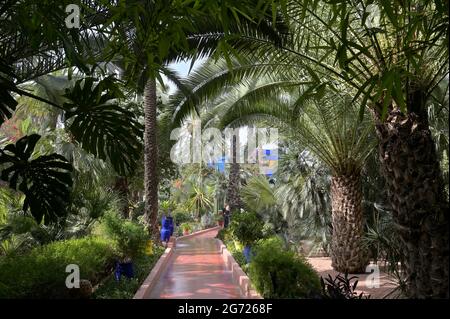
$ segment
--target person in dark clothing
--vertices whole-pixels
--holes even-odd
[[[229,209],[229,205],[227,205],[223,210],[224,224],[224,228],[227,228],[229,225],[230,221],[230,217],[231,213]]]

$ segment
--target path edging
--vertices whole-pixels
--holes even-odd
[[[172,237],[169,242],[168,246],[163,254],[153,268],[150,273],[144,281],[132,299],[144,299],[147,295],[152,289],[157,282],[160,276],[161,275],[173,254],[176,244],[176,240]]]
[[[226,247],[221,240],[216,238],[218,242],[219,246],[219,253],[221,254],[227,269],[231,270],[232,276],[233,281],[239,286],[242,294],[246,297],[253,299],[263,299],[261,295],[255,290],[251,284],[250,278],[247,275],[242,269],[236,261],[232,255]]]

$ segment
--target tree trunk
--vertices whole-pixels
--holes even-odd
[[[381,122],[377,115],[378,122],[376,127],[379,140],[379,153],[382,172],[386,180],[389,198],[393,211],[393,216],[403,244],[406,260],[403,266],[407,280],[407,295],[412,298],[448,298],[448,267],[449,263],[448,252],[449,247],[448,232],[448,202],[444,194],[444,187],[434,142],[431,135],[426,114],[415,113],[411,112],[406,115],[399,110],[390,108],[387,119]],[[408,110],[415,110],[409,105]]]
[[[145,203],[145,210],[144,217],[149,231],[152,237],[156,240],[159,238],[158,233],[158,225],[157,221],[158,211],[158,185],[157,162],[158,155],[157,142],[157,107],[156,84],[155,79],[149,79],[145,85],[144,98],[144,116],[145,120],[144,141],[144,181]]]
[[[363,247],[362,242],[364,231],[362,201],[361,174],[356,172],[352,175],[333,176],[331,184],[332,210],[332,228],[331,251],[332,267],[337,271],[343,273],[363,273],[368,263],[367,254]]]
[[[227,191],[227,202],[230,207],[231,211],[241,208],[240,187],[240,165],[237,159],[237,139],[236,135],[233,135],[232,140],[232,162],[230,165],[229,181]]]
[[[123,217],[125,218],[129,218],[129,192],[128,178],[120,176],[115,179],[115,181],[113,189],[120,195],[121,203],[121,212]]]

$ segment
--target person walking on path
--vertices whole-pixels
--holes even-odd
[[[227,206],[223,209],[224,223],[224,228],[227,228],[229,226],[230,220],[230,216],[231,214],[229,205],[225,205]]]

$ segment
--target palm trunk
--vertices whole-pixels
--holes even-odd
[[[237,159],[237,137],[233,134],[232,141],[232,162],[230,166],[229,182],[227,190],[227,202],[230,207],[231,211],[241,208],[240,187],[240,165]]]
[[[412,298],[448,298],[448,268],[449,262],[448,253],[449,249],[448,230],[448,202],[444,195],[444,188],[434,142],[431,135],[426,114],[416,115],[421,113],[419,108],[415,109],[419,112],[405,115],[397,109],[390,109],[386,120],[381,122],[378,115],[377,133],[379,140],[379,149],[382,171],[386,180],[389,198],[393,211],[393,216],[403,244],[406,260],[403,266],[407,280],[407,295]],[[412,105],[408,105],[408,110],[415,110]]]
[[[120,195],[121,203],[121,212],[123,217],[125,218],[129,218],[129,190],[128,179],[125,177],[120,176],[122,177],[117,177],[115,180],[114,187],[113,187],[116,192]]]
[[[332,210],[332,231],[331,252],[332,266],[336,271],[344,273],[363,273],[368,263],[367,254],[363,247],[362,242],[364,231],[362,203],[362,196],[361,179],[360,174],[355,172],[354,174],[333,176],[331,184]]]
[[[157,222],[158,208],[158,185],[157,162],[158,155],[157,142],[157,108],[156,83],[154,79],[149,79],[145,85],[144,98],[144,116],[145,120],[144,141],[144,181],[145,203],[145,212],[144,217],[147,224],[148,230],[153,238],[156,240],[158,239],[158,226]]]

